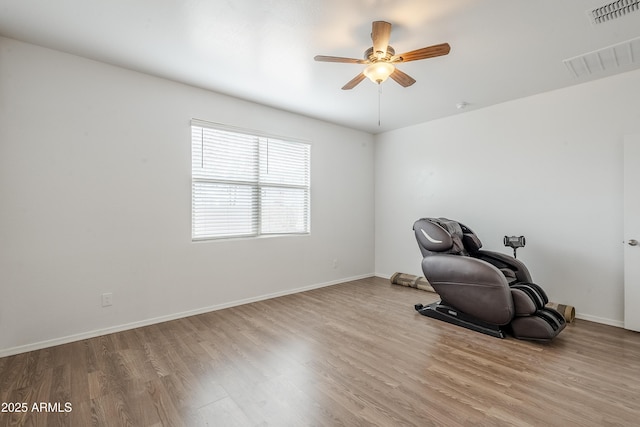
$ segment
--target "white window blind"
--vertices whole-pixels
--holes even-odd
[[[192,125],[192,238],[196,240],[235,237],[256,236],[267,234],[297,234],[308,233],[310,228],[310,144],[274,138],[245,131],[238,131],[194,121]]]

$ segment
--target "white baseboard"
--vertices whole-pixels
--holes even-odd
[[[624,327],[624,322],[619,320],[604,318],[583,313],[576,313],[576,318],[579,319],[612,326],[622,328]]]
[[[55,346],[100,336],[173,320],[219,310],[287,295],[358,280],[375,276],[386,279],[391,279],[389,275],[377,273],[372,273],[301,287],[234,301],[173,314],[153,318],[82,333],[24,345],[0,350],[0,357],[4,357]],[[576,318],[602,324],[623,328],[624,322],[577,312]]]
[[[256,302],[287,295],[339,284],[351,281],[372,277],[374,273],[350,277],[332,281],[286,290],[239,300],[172,314],[114,326],[53,339],[4,349],[0,349],[0,357],[4,357],[55,346],[114,333],[187,317],[232,307]]]

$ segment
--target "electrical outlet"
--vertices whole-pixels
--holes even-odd
[[[102,296],[102,307],[107,307],[112,305],[113,303],[113,294],[111,293],[103,293]]]
[[[333,260],[333,264],[332,262],[333,269],[336,269],[338,266],[338,260],[339,259],[335,258]]]

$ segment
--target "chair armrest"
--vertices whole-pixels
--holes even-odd
[[[508,288],[508,284],[504,276],[498,268],[483,260],[465,256],[445,254],[438,254],[425,257],[422,262],[422,268],[426,278],[432,285],[443,284],[475,284],[483,286],[504,286]]]
[[[505,254],[497,252],[484,250],[479,250],[474,256],[491,264],[499,268],[503,268],[501,265],[513,269],[519,282],[524,282],[529,283],[533,282],[530,274],[526,266],[522,262],[517,259]]]

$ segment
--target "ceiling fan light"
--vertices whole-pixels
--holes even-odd
[[[388,62],[374,62],[366,67],[363,73],[368,78],[373,82],[379,84],[385,81],[395,70],[395,66]]]

